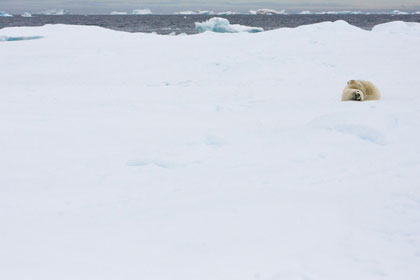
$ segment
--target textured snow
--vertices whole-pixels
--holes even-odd
[[[209,32],[188,36],[170,36],[119,32],[92,26],[47,25],[42,27],[17,27],[0,29],[0,36],[14,37],[40,35],[41,40],[0,43],[1,78],[0,127],[0,274],[2,279],[83,280],[101,279],[212,280],[216,279],[261,280],[417,280],[420,273],[420,112],[419,45],[418,24],[389,23],[366,31],[339,21],[256,33],[221,34]],[[383,100],[364,102],[341,102],[341,92],[348,79],[364,79],[373,81],[382,92]]]
[[[255,27],[250,27],[237,24],[230,24],[230,23],[227,19],[218,17],[214,17],[202,23],[197,22],[195,23],[196,29],[200,32],[210,31],[214,32],[223,33],[235,33],[242,32],[255,33],[264,31],[264,29],[263,28]]]
[[[132,13],[134,15],[147,15],[152,14],[152,11],[149,9],[135,9],[137,10],[133,10]]]

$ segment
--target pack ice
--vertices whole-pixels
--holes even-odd
[[[255,33],[222,34],[207,32],[189,36],[172,36],[119,32],[91,26],[52,25],[0,29],[0,35],[8,37],[43,36],[41,40],[0,42],[0,99],[0,278],[11,280],[33,279],[52,280],[97,279],[198,280],[338,280],[417,280],[420,274],[420,134],[419,23],[391,22],[366,31],[340,21]],[[348,79],[365,79],[373,82],[382,92],[382,101],[340,102],[341,92]]]

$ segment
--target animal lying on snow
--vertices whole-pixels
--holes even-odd
[[[375,100],[379,100],[381,97],[380,91],[378,90],[374,84],[368,81],[360,80],[351,80],[349,81],[348,81],[346,86],[343,91],[342,96],[342,101],[347,101],[352,100],[356,101]]]

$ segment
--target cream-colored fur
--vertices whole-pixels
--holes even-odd
[[[348,81],[346,86],[343,90],[342,97],[342,101],[347,101],[351,100],[358,101],[375,100],[379,100],[381,97],[380,91],[378,90],[374,84],[368,81],[360,80],[351,80],[349,81]]]

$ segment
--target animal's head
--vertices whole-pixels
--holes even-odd
[[[352,100],[359,101],[364,101],[365,99],[365,95],[362,91],[358,89],[354,89],[352,92]]]

